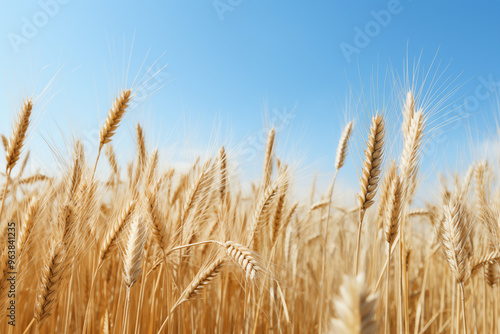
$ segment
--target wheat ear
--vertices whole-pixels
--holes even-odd
[[[220,257],[214,261],[208,266],[203,270],[201,270],[185,290],[182,294],[178,301],[176,305],[189,300],[193,298],[197,294],[201,292],[204,288],[206,286],[219,274],[224,262],[224,258]]]
[[[348,148],[348,142],[352,132],[353,127],[353,123],[351,120],[345,127],[341,137],[338,144],[336,156],[335,169],[338,170],[344,165],[347,154]]]
[[[161,219],[161,217],[158,205],[158,189],[156,186],[153,190],[147,189],[146,192],[146,206],[149,217],[148,221],[150,229],[152,233],[153,238],[159,246],[163,255],[166,252],[169,240],[169,235],[167,230],[167,226],[164,220]]]
[[[224,258],[220,257],[214,261],[204,269],[200,270],[200,271],[185,290],[177,301],[172,308],[167,317],[163,322],[158,332],[160,334],[164,327],[167,323],[170,316],[175,310],[181,304],[190,300],[197,294],[203,290],[206,286],[218,276],[224,263]]]
[[[259,273],[262,269],[258,262],[253,255],[251,250],[244,246],[238,243],[230,241],[228,241],[223,244],[226,249],[228,256],[237,264],[242,268],[246,275],[247,279],[253,279],[257,278]]]
[[[3,195],[1,199],[0,212],[0,220],[2,215],[8,188],[10,181],[10,175],[12,170],[15,166],[20,156],[24,143],[30,122],[30,118],[33,106],[32,99],[27,99],[23,104],[17,120],[6,151],[6,181],[4,187]]]
[[[69,178],[68,190],[67,199],[67,203],[73,203],[73,199],[82,179],[83,171],[85,163],[85,160],[83,146],[80,141],[76,141],[74,151],[74,156],[72,169]]]
[[[332,320],[332,332],[340,334],[350,334],[354,333],[365,334],[377,333],[377,323],[375,319],[378,296],[368,294],[365,285],[363,275],[359,275],[355,279],[346,276],[340,289],[340,293],[335,302],[336,318]]]
[[[477,201],[476,206],[478,214],[477,216],[479,221],[487,230],[492,237],[496,240],[500,240],[500,229],[492,211],[492,207],[489,202],[487,196],[487,177],[488,165],[486,161],[481,161],[483,162],[478,163],[474,173],[475,179],[475,193]]]
[[[389,195],[389,190],[391,186],[393,180],[396,175],[397,171],[397,167],[394,160],[392,160],[390,165],[385,174],[381,185],[379,201],[377,211],[378,209],[378,216],[382,219],[385,215],[386,207]]]
[[[226,195],[228,191],[227,190],[228,177],[227,166],[227,158],[224,146],[222,146],[219,152],[220,175],[220,185],[219,190],[221,203],[225,204]]]
[[[144,186],[147,188],[152,186],[154,180],[156,175],[156,171],[158,167],[159,159],[158,149],[155,149],[151,155],[144,173]],[[162,181],[161,178],[157,181],[160,182]]]
[[[137,164],[134,178],[131,184],[132,185],[136,185],[139,180],[142,174],[145,167],[146,161],[146,148],[145,143],[144,132],[142,128],[139,123],[138,123],[136,127],[137,137]]]
[[[440,233],[441,244],[450,269],[461,291],[462,310],[464,314],[463,319],[463,325],[465,333],[467,333],[467,329],[465,311],[465,307],[464,284],[469,275],[469,251],[467,245],[469,230],[468,222],[466,220],[466,214],[464,210],[462,194],[459,190],[455,194],[444,208],[444,220],[441,226]],[[457,323],[461,315],[457,314]]]
[[[51,315],[57,302],[58,295],[61,289],[61,285],[67,268],[65,249],[63,242],[57,242],[52,246],[47,263],[45,265],[42,270],[42,275],[36,299],[34,316],[39,326]]]
[[[357,197],[360,210],[357,242],[355,258],[355,272],[357,276],[358,271],[360,244],[363,219],[366,211],[374,202],[374,198],[376,194],[377,189],[382,166],[384,135],[384,122],[381,115],[376,115],[372,120],[369,137],[367,143],[367,147],[364,152],[365,154],[365,160],[363,164],[362,175],[360,182],[361,189]]]
[[[118,175],[118,165],[116,160],[116,156],[112,145],[110,144],[106,145],[105,154],[107,156],[110,167],[111,165],[112,170],[115,175]]]
[[[415,190],[417,177],[419,152],[420,146],[422,142],[424,123],[423,112],[420,110],[413,114],[408,131],[405,135],[404,142],[404,146],[400,164],[400,174],[404,184],[403,189],[405,190],[404,197],[404,202],[408,203],[413,196]]]
[[[469,229],[467,221],[465,219],[465,214],[461,197],[456,194],[451,199],[449,204],[444,206],[444,218],[440,231],[440,236],[441,244],[451,271],[455,279],[458,284],[464,283],[468,275],[468,264],[469,256],[466,245]]]
[[[387,242],[391,247],[397,236],[398,235],[401,218],[402,204],[402,198],[403,192],[402,183],[399,176],[395,175],[392,180],[388,193],[386,205],[384,225],[384,230]]]
[[[263,170],[263,174],[262,189],[267,189],[271,181],[271,178],[273,166],[273,157],[272,157],[274,149],[275,136],[275,132],[274,128],[270,130],[268,137],[265,154],[264,161]]]
[[[7,137],[6,139],[5,135],[2,134],[1,137],[2,142],[5,152],[7,152],[8,148],[8,144],[9,146],[8,142]]]
[[[122,91],[118,97],[114,101],[113,105],[108,114],[104,125],[100,132],[100,138],[98,154],[97,156],[93,174],[95,174],[97,164],[103,146],[111,141],[111,139],[119,125],[120,122],[127,109],[131,96],[131,90],[127,89]]]
[[[360,209],[360,211],[364,213],[374,202],[373,198],[375,197],[381,171],[383,154],[384,134],[384,122],[382,116],[378,115],[372,118],[372,120],[369,137],[365,151],[365,159],[363,164],[362,175],[360,182],[361,189],[357,196]]]
[[[135,208],[136,201],[132,199],[122,211],[115,222],[114,221],[104,238],[104,241],[100,249],[99,254],[99,264],[101,265],[104,260],[110,255],[112,250],[116,247],[116,243],[123,230],[124,230],[132,216]]]
[[[32,99],[27,99],[23,104],[16,123],[14,129],[14,131],[10,139],[8,147],[6,154],[6,170],[8,174],[14,167],[18,160],[22,150],[30,122],[30,118],[32,111],[33,106]]]
[[[271,245],[275,246],[274,245],[278,237],[279,230],[281,229],[281,225],[284,213],[285,206],[285,202],[288,190],[287,172],[286,167],[283,172],[284,178],[285,178],[283,184],[279,190],[279,194],[274,213],[271,226]]]
[[[484,265],[495,262],[500,260],[500,250],[495,250],[475,260],[474,261],[471,266],[471,273],[473,273]]]
[[[20,180],[19,179],[18,184],[22,185],[31,184],[38,182],[47,180],[51,180],[51,178],[50,178],[45,175],[41,174],[35,174],[31,176]]]
[[[123,257],[123,280],[126,286],[130,289],[140,276],[144,250],[145,241],[147,236],[143,222],[139,219],[136,219],[130,227],[130,230]]]
[[[25,246],[29,237],[34,226],[34,221],[38,211],[39,207],[39,202],[38,198],[35,194],[30,200],[27,206],[27,208],[24,214],[23,224],[20,231],[18,240],[17,245],[17,252],[19,255],[19,259],[23,253],[24,246]]]
[[[402,132],[405,139],[406,138],[407,138],[410,131],[411,126],[410,124],[413,117],[415,113],[415,102],[414,98],[413,93],[412,91],[408,91],[404,105],[403,112]]]
[[[252,245],[252,249],[256,250],[259,246],[259,235],[260,231],[264,228],[269,220],[270,216],[270,210],[271,204],[277,193],[279,188],[280,182],[277,180],[267,188],[265,192],[263,193],[259,202],[258,202],[254,212],[254,217],[252,229],[250,236],[250,244]]]

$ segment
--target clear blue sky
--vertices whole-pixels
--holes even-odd
[[[0,14],[0,97],[1,133],[10,134],[10,123],[22,96],[39,93],[51,78],[56,77],[49,92],[42,97],[43,106],[36,117],[36,130],[30,135],[30,147],[51,160],[47,142],[56,146],[61,144],[61,131],[69,142],[73,135],[86,137],[88,150],[92,153],[96,135],[117,92],[131,85],[135,76],[144,77],[146,71],[141,65],[151,66],[157,59],[157,68],[166,67],[157,78],[165,85],[160,91],[150,94],[154,88],[145,88],[147,99],[127,116],[115,142],[117,152],[128,158],[136,121],[141,121],[147,131],[149,147],[158,144],[167,159],[192,161],[199,150],[216,149],[218,145],[227,144],[230,150],[250,151],[241,163],[243,171],[253,178],[260,169],[260,159],[252,154],[262,155],[263,127],[274,125],[280,128],[278,144],[284,156],[299,167],[300,177],[318,172],[325,181],[332,169],[337,141],[346,120],[361,115],[344,103],[350,86],[359,91],[362,82],[366,89],[378,67],[382,79],[388,67],[402,74],[404,61],[421,57],[421,65],[429,67],[434,57],[443,64],[435,72],[440,74],[449,63],[444,75],[461,78],[452,86],[463,84],[452,98],[460,105],[470,101],[471,117],[455,126],[446,126],[447,136],[439,142],[438,154],[425,155],[426,165],[442,170],[448,163],[454,169],[462,155],[456,148],[468,143],[470,137],[477,141],[476,148],[496,130],[494,122],[497,118],[491,106],[487,81],[500,81],[500,3],[496,1],[277,1],[222,0],[184,1],[42,1],[8,2]],[[357,121],[357,143],[351,151],[356,154],[362,139],[366,136],[366,116]],[[349,162],[345,171],[348,184],[356,182],[356,163]],[[283,123],[275,113],[283,114],[293,109],[293,116]],[[398,129],[397,117],[391,117],[388,127]],[[349,57],[345,57],[346,47],[357,50]],[[367,32],[369,41],[358,36],[360,31]]]

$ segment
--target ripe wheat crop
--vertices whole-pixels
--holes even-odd
[[[224,147],[203,161],[193,161],[190,168],[183,170],[171,168],[159,152],[145,144],[146,127],[136,126],[136,155],[126,168],[115,154],[113,137],[128,113],[135,91],[126,88],[117,96],[100,131],[97,156],[89,156],[81,141],[75,140],[64,174],[56,175],[40,172],[29,175],[24,171],[30,154],[26,139],[32,116],[37,110],[36,98],[22,102],[11,134],[1,135],[6,159],[1,179],[0,234],[0,333],[420,333],[499,333],[500,191],[493,166],[484,161],[471,162],[467,174],[448,176],[437,199],[417,207],[414,200],[417,192],[425,192],[419,179],[422,147],[427,131],[427,113],[412,91],[401,92],[401,124],[377,111],[368,120],[368,131],[356,131],[357,122],[348,122],[339,132],[340,142],[328,153],[335,157],[331,184],[325,194],[317,194],[313,183],[310,200],[298,200],[293,191],[294,169],[276,155],[279,133],[271,129],[265,146],[261,179],[245,192],[230,167],[237,162]],[[340,207],[333,201],[337,176],[341,179],[346,158],[355,152],[350,145],[354,132],[364,136],[358,195],[355,208]],[[401,129],[401,156],[394,155],[388,146],[394,141],[387,129]],[[103,164],[109,164],[109,176],[101,174]]]

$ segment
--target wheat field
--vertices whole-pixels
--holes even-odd
[[[25,174],[30,151],[25,140],[36,108],[36,100],[23,100],[11,133],[2,136],[6,159],[5,170],[1,177],[0,301],[1,307],[0,333],[388,333],[499,333],[499,309],[500,205],[494,167],[485,161],[471,162],[467,173],[446,175],[437,201],[418,207],[413,202],[421,184],[419,174],[421,147],[426,131],[426,113],[412,91],[401,92],[401,124],[394,123],[382,113],[370,116],[368,133],[364,133],[363,162],[359,171],[359,186],[354,207],[340,207],[332,200],[337,177],[341,178],[346,157],[356,151],[348,149],[355,122],[347,122],[337,146],[331,184],[325,194],[317,194],[312,183],[310,199],[298,201],[293,194],[294,170],[276,155],[275,130],[269,131],[261,177],[246,191],[230,172],[234,160],[224,147],[205,160],[196,159],[188,170],[161,169],[163,156],[145,144],[145,131],[138,123],[136,135],[135,159],[124,166],[115,155],[113,138],[126,114],[134,92],[125,88],[116,98],[101,128],[97,156],[88,156],[82,142],[75,140],[67,168],[61,175]],[[400,156],[389,156],[387,128],[400,128],[403,148]],[[96,171],[106,163],[111,173],[103,179]]]

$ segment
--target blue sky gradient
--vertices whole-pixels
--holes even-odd
[[[96,137],[116,93],[132,84],[136,76],[143,82],[148,79],[147,69],[162,70],[142,88],[140,103],[127,115],[114,144],[122,159],[133,157],[134,127],[138,120],[145,127],[149,147],[159,146],[165,159],[174,163],[190,163],[200,152],[215,151],[223,144],[236,154],[241,172],[251,179],[258,176],[266,131],[273,125],[278,128],[278,152],[297,168],[298,177],[309,182],[316,171],[322,184],[331,177],[336,147],[342,128],[348,120],[355,119],[355,137],[344,177],[345,187],[356,184],[360,155],[369,117],[381,103],[355,107],[362,86],[368,96],[371,87],[378,87],[380,98],[402,93],[405,89],[391,90],[394,73],[404,78],[405,63],[420,59],[422,74],[434,63],[429,73],[457,79],[442,94],[457,91],[429,117],[433,134],[439,137],[434,149],[423,155],[424,175],[430,178],[436,171],[460,168],[473,139],[475,150],[490,142],[496,131],[498,87],[494,84],[500,81],[500,3],[496,1],[464,1],[444,2],[416,0],[410,1],[252,1],[246,0],[164,1],[41,1],[10,2],[0,14],[0,97],[1,133],[8,135],[13,118],[23,97],[40,94],[52,78],[49,90],[41,96],[29,145],[41,160],[53,160],[53,152],[61,150],[74,136],[83,138],[89,154],[95,154]],[[386,109],[389,133],[397,133],[399,126],[397,104]],[[357,51],[348,58],[342,50],[342,45]],[[397,151],[395,139],[389,138],[392,153]],[[427,85],[423,92],[439,91]],[[358,92],[348,104],[350,91]],[[458,114],[451,113],[456,109],[465,111]],[[356,36],[360,30],[366,39]],[[383,94],[384,77],[387,85]]]

